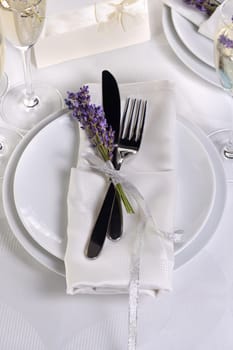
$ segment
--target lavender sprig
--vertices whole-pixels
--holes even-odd
[[[183,0],[186,4],[190,5],[196,8],[202,12],[208,15],[209,16],[212,14],[221,3],[223,1],[219,0]]]
[[[105,162],[112,159],[113,153],[115,146],[114,141],[114,137],[115,133],[110,125],[108,125],[104,112],[103,108],[94,104],[91,104],[91,100],[89,92],[89,87],[84,85],[78,92],[67,92],[68,97],[65,101],[66,105],[72,112],[72,116],[78,120],[81,126],[81,128],[85,130],[88,137],[91,143],[98,151],[101,156]],[[115,187],[128,213],[135,213],[125,194],[121,185],[117,183]]]
[[[93,146],[97,147],[102,156],[105,161],[112,159],[114,147],[114,136],[115,132],[113,131],[111,126],[108,126],[102,106],[97,106],[90,103],[90,99],[89,90],[88,86],[81,87],[79,92],[75,93],[71,92],[68,92],[68,97],[65,102],[69,109],[73,111],[72,113],[73,117],[77,119],[80,122],[81,128],[85,130]]]
[[[227,37],[226,35],[222,34],[221,34],[218,39],[219,43],[223,45],[224,47],[228,49],[232,49],[233,47],[233,40]]]

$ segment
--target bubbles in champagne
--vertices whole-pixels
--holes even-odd
[[[37,40],[42,30],[45,17],[46,4],[46,0],[0,0],[0,14],[5,36],[14,46],[19,47],[28,47],[33,45]]]
[[[232,26],[228,27],[225,27],[220,30],[216,38],[215,48],[216,46],[215,55],[216,67],[223,87],[227,90],[233,94],[233,30]]]

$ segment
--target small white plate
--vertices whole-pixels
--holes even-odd
[[[70,170],[76,157],[78,137],[75,131],[74,135],[70,129],[74,128],[74,124],[65,111],[46,119],[26,135],[14,152],[6,170],[3,186],[3,203],[7,219],[14,234],[28,252],[44,265],[60,274],[64,275],[65,271],[63,259],[65,247],[66,207],[65,203]],[[177,122],[178,186],[176,227],[184,230],[185,240],[181,245],[176,247],[176,269],[190,259],[204,246],[214,233],[221,217],[225,203],[226,189],[224,173],[221,162],[214,147],[201,130],[185,120],[181,119]],[[23,201],[23,206],[30,210],[34,219],[29,218],[30,223],[37,222],[38,226],[34,232],[31,231],[34,226],[28,225],[28,215],[24,216],[23,211],[18,215],[22,203],[18,201]],[[27,186],[36,187],[37,193],[34,199]],[[69,143],[66,149],[68,153],[64,152],[64,143]],[[44,232],[45,224],[49,226],[49,236],[47,228]],[[60,253],[61,259],[56,258]],[[67,159],[63,160],[65,154]],[[43,170],[39,168],[43,165]]]
[[[192,71],[203,79],[216,86],[221,87],[221,85],[217,76],[215,69],[200,60],[186,47],[177,34],[171,18],[171,9],[165,5],[163,8],[163,20],[162,18],[164,32],[169,44],[179,59]]]
[[[196,26],[181,15],[172,9],[171,10],[171,16],[173,24],[177,33],[179,37],[187,48],[199,59],[208,65],[214,68],[214,48],[213,41],[198,33],[198,28]]]

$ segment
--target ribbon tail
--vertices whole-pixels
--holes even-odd
[[[141,252],[143,241],[143,235],[145,224],[143,224],[141,228],[137,234],[135,240],[131,260],[130,282],[129,285],[129,298],[128,321],[128,350],[136,350],[137,342],[137,334],[138,312],[139,301],[140,281],[140,270],[141,256]]]

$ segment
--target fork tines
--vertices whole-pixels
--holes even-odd
[[[131,98],[127,98],[123,115],[122,124],[122,138],[124,139],[133,140],[138,143],[140,144],[142,137],[145,120],[147,101],[141,99]]]

